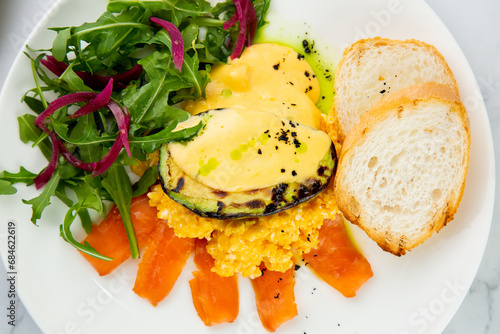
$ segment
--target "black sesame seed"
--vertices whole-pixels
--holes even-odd
[[[258,149],[258,154],[262,154],[262,153],[261,149]]]
[[[295,170],[294,170],[291,172],[292,176],[296,176],[297,174]]]
[[[286,170],[283,168],[281,169],[281,173],[285,173]]]
[[[274,70],[278,70],[280,66],[280,65],[279,61],[277,64],[273,65]]]

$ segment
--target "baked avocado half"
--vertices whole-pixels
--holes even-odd
[[[270,113],[230,108],[212,110],[199,114],[180,124],[178,128],[190,127],[202,122],[203,126],[197,137],[188,142],[164,144],[160,150],[159,171],[164,192],[171,198],[202,217],[222,219],[249,218],[273,214],[282,211],[312,198],[327,186],[336,169],[337,159],[334,145],[327,134],[314,128],[293,122]]]

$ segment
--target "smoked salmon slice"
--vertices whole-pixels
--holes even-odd
[[[195,239],[185,238],[180,238],[175,235],[174,230],[167,225],[166,221],[160,221],[148,239],[142,258],[139,264],[137,275],[133,290],[138,296],[148,299],[154,307],[169,294],[178,278],[190,255],[194,251]]]
[[[294,289],[295,281],[293,268],[291,268],[284,273],[268,270],[262,263],[260,267],[263,275],[252,280],[252,284],[255,294],[257,309],[263,327],[269,332],[273,332],[285,322],[293,318],[298,314],[295,300]]]
[[[127,235],[118,209],[115,205],[100,224],[94,225],[91,232],[84,240],[97,250],[101,254],[113,258],[112,261],[101,260],[86,254],[81,253],[84,257],[95,269],[101,276],[109,274],[117,267],[128,259],[131,255]],[[131,216],[139,247],[143,246],[160,219],[157,218],[157,208],[149,206],[149,200],[146,194],[132,199],[131,206]]]
[[[211,255],[207,252],[206,247],[207,243],[206,239],[197,239],[196,244],[194,260],[198,270],[193,272],[194,278],[189,281],[194,306],[199,316],[206,326],[211,326],[223,323],[231,323],[237,318],[239,311],[239,296],[237,276],[223,277],[211,271],[214,265],[214,261]]]
[[[373,276],[373,272],[369,263],[366,259],[355,247],[349,238],[341,215],[337,215],[334,219],[325,219],[323,224],[319,232],[319,243],[318,247],[303,255],[304,259],[308,264],[322,279],[341,293],[346,297],[354,297],[357,291],[367,280]]]

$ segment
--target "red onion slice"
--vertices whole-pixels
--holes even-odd
[[[121,140],[126,151],[128,156],[131,157],[131,153],[128,138],[128,131],[130,123],[130,115],[125,107],[120,108],[116,102],[112,100],[108,101],[107,106],[113,114],[117,122],[119,130],[119,134],[118,136]]]
[[[159,25],[167,31],[171,39],[172,49],[172,55],[174,64],[176,69],[180,71],[182,70],[183,59],[184,53],[184,42],[182,36],[180,32],[176,26],[170,22],[154,17],[150,17],[150,21]]]
[[[111,97],[113,86],[113,79],[110,79],[104,90],[100,94],[89,92],[79,92],[63,96],[51,102],[45,111],[44,111],[35,119],[34,124],[49,135],[53,149],[51,157],[48,165],[35,179],[35,185],[38,190],[45,185],[51,178],[57,166],[57,160],[59,153],[70,163],[76,167],[88,171],[92,171],[93,176],[99,175],[106,171],[114,162],[120,153],[122,145],[130,158],[131,154],[128,138],[128,130],[130,123],[130,116],[126,108],[121,108]],[[79,109],[71,118],[79,117],[93,112],[105,106],[108,107],[114,116],[118,125],[119,133],[114,143],[111,148],[101,160],[97,162],[87,163],[80,160],[70,153],[61,141],[57,138],[55,133],[47,129],[44,125],[48,117],[61,108],[79,102],[89,102]]]
[[[54,56],[47,56],[47,59],[43,59],[39,62],[43,65],[53,73],[58,76],[61,76],[64,72],[67,69],[68,65],[62,62],[57,61]]]
[[[81,102],[88,102],[95,98],[97,94],[90,92],[79,92],[77,93],[69,94],[56,99],[50,103],[47,109],[38,116],[36,118],[34,122],[36,126],[40,127],[45,120],[56,111],[61,108],[67,105],[76,103]]]
[[[246,45],[247,47],[251,45],[255,36],[257,29],[257,19],[255,10],[251,0],[247,0],[246,12],[245,13],[247,20],[247,28]]]
[[[235,12],[228,20],[223,23],[223,29],[226,30],[228,29],[238,22],[239,17],[238,16],[236,12]]]
[[[114,75],[110,76],[116,81],[120,82],[124,84],[128,84],[130,81],[138,79],[141,74],[142,74],[143,70],[142,66],[140,64],[136,64],[134,67],[127,71],[119,74]]]
[[[104,90],[100,93],[93,99],[69,117],[71,119],[82,116],[95,111],[107,105],[110,100],[113,88],[113,79],[110,79]]]
[[[87,86],[95,90],[103,89],[108,83],[110,79],[114,79],[114,90],[120,91],[127,87],[130,81],[138,79],[144,70],[141,65],[137,64],[131,69],[125,72],[118,74],[109,76],[105,76],[94,74],[93,75],[83,71],[74,71],[84,82]],[[66,63],[57,61],[53,56],[47,56],[47,59],[42,59],[41,62],[44,66],[54,74],[60,77],[69,66]]]
[[[235,47],[229,59],[234,59],[240,56],[243,50],[244,46],[250,46],[254,39],[257,29],[257,19],[255,9],[251,0],[232,0],[236,8],[236,12],[223,24],[223,29],[227,29],[232,26],[237,22],[239,22],[239,32]]]
[[[50,131],[43,125],[37,126],[43,131],[48,134],[52,143],[52,154],[48,164],[46,168],[39,174],[34,178],[34,183],[37,190],[43,187],[52,177],[54,173],[57,166],[57,161],[59,153],[57,142],[57,139],[54,133]]]
[[[247,25],[245,13],[246,5],[246,0],[233,0],[239,20],[239,32],[236,44],[234,49],[231,55],[230,54],[230,59],[234,59],[238,57],[242,52],[245,44],[247,31]]]

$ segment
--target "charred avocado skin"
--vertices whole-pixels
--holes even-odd
[[[337,156],[333,142],[328,151],[318,164],[316,175],[307,179],[303,182],[284,182],[265,188],[235,192],[228,192],[211,188],[195,180],[185,173],[175,163],[170,154],[168,145],[163,145],[160,150],[159,169],[160,179],[164,192],[172,199],[202,217],[221,219],[232,219],[255,218],[277,213],[311,199],[325,189],[335,173],[337,165]]]

